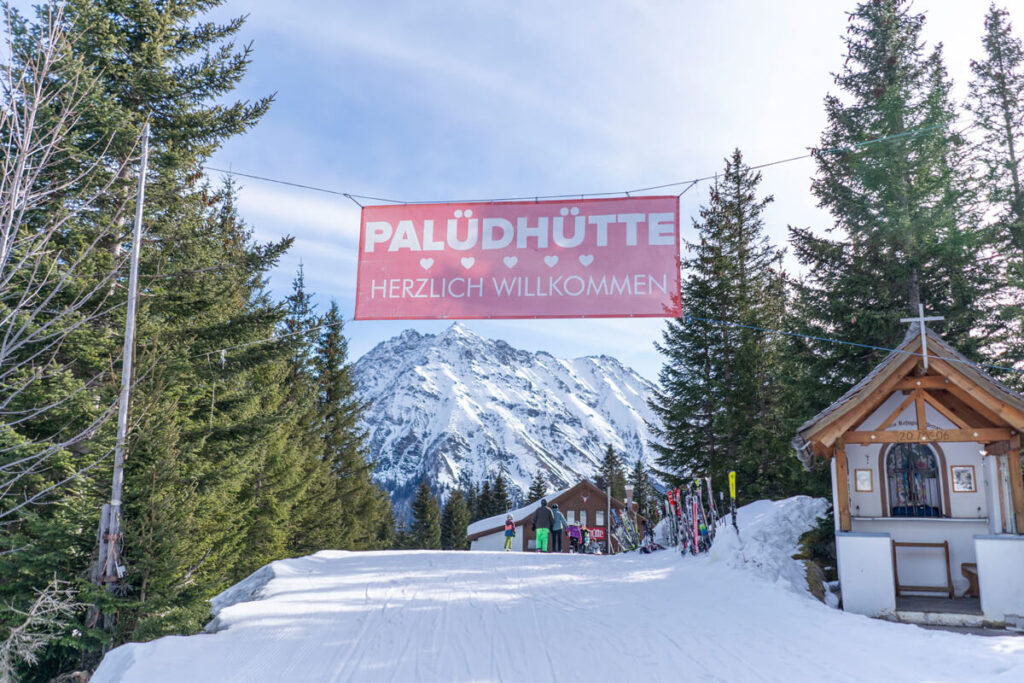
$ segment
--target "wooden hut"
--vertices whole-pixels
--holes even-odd
[[[572,487],[558,491],[546,497],[549,506],[557,504],[570,525],[586,525],[590,531],[592,539],[603,542],[607,531],[608,498],[604,492],[591,482],[584,480]],[[467,530],[467,537],[471,544],[471,550],[504,550],[504,526],[507,512],[472,523]],[[534,551],[536,547],[536,533],[531,530],[532,516],[541,503],[536,501],[526,506],[510,511],[517,527],[513,550],[520,551]],[[621,518],[626,505],[612,496],[611,506]],[[563,552],[569,552],[569,540],[563,537]],[[638,525],[642,518],[633,513]]]

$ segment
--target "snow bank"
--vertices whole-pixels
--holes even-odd
[[[825,499],[797,496],[780,501],[758,501],[737,509],[739,535],[727,517],[720,524],[710,553],[711,561],[751,571],[762,578],[789,588],[799,593],[807,593],[808,589],[804,564],[792,558],[799,550],[799,537],[816,526],[818,518],[826,513],[829,504]]]
[[[259,569],[246,578],[211,599],[211,610],[215,618],[206,627],[206,632],[215,632],[221,628],[221,624],[219,616],[222,610],[238,603],[256,600],[262,598],[267,584],[277,576],[276,567],[280,566],[282,562],[273,562]]]

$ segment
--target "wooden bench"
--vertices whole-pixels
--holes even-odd
[[[950,565],[948,540],[941,543],[900,542],[892,541],[892,551],[894,578],[896,597],[900,596],[902,591],[919,592],[931,592],[946,593],[951,600],[954,596]],[[903,585],[899,583],[896,547],[910,547],[943,549],[944,553],[947,582],[945,586],[923,586]]]
[[[969,586],[964,595],[966,597],[980,597],[980,590],[978,580],[977,563],[961,563],[961,574],[969,581]]]

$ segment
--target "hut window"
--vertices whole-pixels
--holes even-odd
[[[604,510],[597,510],[595,517],[595,524],[599,527],[604,526]]]
[[[941,517],[941,501],[938,460],[934,451],[928,445],[913,443],[900,443],[893,446],[887,454],[886,466],[890,513],[894,517]]]
[[[587,510],[579,510],[579,524],[584,527],[587,523]]]
[[[569,525],[576,525],[575,518],[575,510],[566,510],[565,514],[566,520]]]

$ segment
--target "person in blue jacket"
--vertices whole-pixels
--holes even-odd
[[[552,504],[552,514],[553,518],[552,527],[552,552],[562,552],[562,531],[567,529],[568,525],[567,521],[560,511],[557,503]]]

